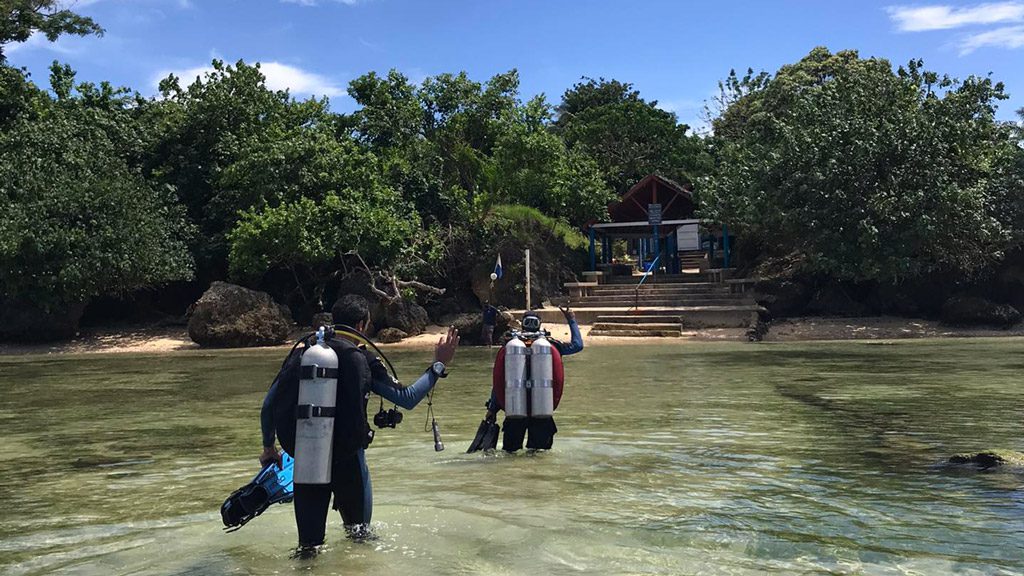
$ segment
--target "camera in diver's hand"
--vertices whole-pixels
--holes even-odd
[[[395,428],[403,419],[403,414],[394,407],[385,411],[382,406],[378,412],[374,417],[374,424],[379,428]]]

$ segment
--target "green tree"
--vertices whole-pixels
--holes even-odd
[[[329,112],[326,100],[295,101],[286,91],[274,91],[267,88],[259,65],[248,65],[241,61],[231,67],[216,59],[212,64],[212,71],[183,88],[178,78],[171,76],[161,82],[160,87],[164,100],[153,104],[145,113],[144,120],[157,136],[148,152],[147,173],[157,182],[173,186],[186,209],[190,220],[201,231],[193,248],[203,279],[223,278],[227,271],[228,242],[226,237],[242,211],[258,203],[269,187],[284,182],[281,178],[264,186],[258,194],[240,191],[234,182],[240,169],[230,170],[236,162],[245,161],[248,154],[287,139],[299,129],[325,126],[328,132],[334,129],[337,117]],[[232,172],[236,175],[223,182],[225,175]]]
[[[5,47],[9,44],[27,41],[32,34],[39,33],[43,35],[50,41],[55,41],[62,35],[68,34],[82,36],[93,34],[102,35],[103,29],[90,18],[79,15],[65,8],[60,0],[1,0],[0,5],[0,66],[6,62]]]
[[[717,171],[700,189],[702,217],[727,223],[744,241],[748,251],[768,256],[800,255],[810,270],[841,280],[873,280],[896,282],[939,272],[972,273],[999,256],[1007,241],[1006,229],[994,212],[1003,202],[1006,190],[994,185],[1011,144],[1006,128],[994,121],[995,104],[1004,97],[1002,85],[987,78],[972,77],[960,82],[925,70],[918,59],[894,71],[886,59],[861,59],[855,51],[831,52],[820,47],[796,64],[782,67],[772,78],[754,77],[714,123]]]
[[[620,195],[645,176],[654,173],[686,183],[705,173],[709,166],[703,143],[699,137],[687,135],[688,126],[678,123],[675,114],[659,109],[656,101],[644,101],[631,84],[611,80],[586,78],[563,93],[555,128],[570,149],[578,149],[594,158],[601,170],[607,183]]]
[[[261,143],[247,150],[244,158],[230,166],[221,180],[224,190],[220,198],[251,207],[243,213],[227,237],[230,243],[230,271],[234,277],[242,279],[260,278],[276,270],[286,270],[294,281],[294,286],[304,306],[311,308],[319,304],[327,284],[341,267],[345,254],[355,251],[373,266],[389,269],[398,267],[399,256],[408,253],[415,241],[420,219],[395,191],[381,182],[379,165],[375,157],[352,142],[336,139],[325,131],[307,127],[284,139]]]
[[[538,209],[544,214],[581,227],[591,221],[601,221],[607,219],[607,205],[616,197],[605,183],[595,161],[581,152],[567,149],[563,141],[549,129],[551,110],[541,96],[530,101],[520,111],[521,116],[517,122],[511,123],[499,139],[494,154],[494,161],[496,173],[494,197],[499,204],[518,204]]]
[[[35,116],[18,118],[0,132],[0,298],[6,306],[25,306],[50,312],[80,305],[96,296],[117,294],[190,277],[192,263],[185,246],[189,231],[169,189],[148,184],[138,169],[125,162],[123,136],[133,131],[124,101],[111,95],[109,103],[93,87],[83,83],[74,98],[69,90],[45,107],[40,105]]]

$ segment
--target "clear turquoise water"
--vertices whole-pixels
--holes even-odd
[[[345,540],[337,515],[330,518],[327,552],[310,562],[290,559],[296,531],[289,506],[276,506],[237,533],[222,534],[217,508],[226,496],[257,472],[259,402],[282,357],[282,350],[135,356],[116,355],[0,357],[0,420],[6,464],[0,473],[0,574],[271,574],[309,571],[318,574],[836,574],[1024,574],[1024,473],[1014,471],[967,472],[938,465],[951,453],[997,447],[1024,451],[1024,340],[1002,339],[877,343],[636,345],[591,347],[566,361],[568,378],[554,451],[533,455],[463,455],[482,415],[493,351],[462,349],[434,401],[448,450],[437,454],[423,425],[425,406],[411,412],[397,430],[380,431],[368,454],[375,492],[375,542],[359,544]],[[414,379],[430,360],[427,352],[394,352],[392,358],[405,380]]]

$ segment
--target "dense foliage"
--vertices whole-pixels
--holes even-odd
[[[796,64],[783,67],[773,76],[730,77],[727,84],[734,96],[714,124],[717,169],[699,190],[703,216],[730,224],[746,244],[748,255],[800,257],[810,270],[836,279],[898,282],[933,273],[971,274],[999,259],[1022,228],[1019,209],[1022,192],[1019,163],[1015,168],[1012,159],[1021,155],[1007,126],[994,121],[995,105],[1004,97],[1002,85],[987,78],[972,77],[960,82],[925,70],[917,60],[895,70],[885,59],[861,59],[854,50],[832,54],[820,47]]]
[[[15,91],[30,96],[29,113],[7,122],[0,132],[0,300],[9,305],[31,305],[44,310],[60,309],[86,302],[96,295],[124,292],[191,276],[191,259],[184,244],[188,233],[180,207],[169,190],[144,179],[139,168],[126,161],[138,153],[132,97],[104,86],[79,85],[74,95],[70,88],[74,78],[59,66],[53,70],[55,99],[26,85]]]
[[[214,63],[200,78],[165,78],[155,99],[104,84],[76,83],[73,70],[54,64],[48,92],[3,62],[2,46],[38,32],[48,37],[101,32],[97,25],[46,0],[11,0],[0,13],[0,299],[49,309],[196,276],[200,285],[226,278],[267,290],[308,312],[320,306],[354,262],[470,295],[501,253],[513,278],[522,248],[533,247],[550,268],[541,274],[556,288],[564,267],[582,267],[586,247],[579,233],[587,223],[607,218],[607,204],[651,172],[696,186],[704,218],[729,224],[748,262],[795,255],[810,271],[832,278],[889,281],[947,272],[966,276],[985,269],[1024,241],[1024,157],[1021,128],[993,120],[1004,87],[988,78],[950,79],[925,70],[919,60],[894,70],[888,61],[820,49],[775,73],[727,77],[709,136],[697,136],[626,82],[584,78],[551,104],[542,95],[523,101],[515,69],[479,83],[463,73],[432,76],[417,84],[398,72],[369,73],[350,82],[349,93],[360,108],[350,115],[333,113],[326,99],[295,100],[287,91],[270,90],[258,65]]]

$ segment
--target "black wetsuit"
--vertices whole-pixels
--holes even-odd
[[[300,546],[317,546],[325,541],[326,523],[332,493],[334,497],[334,508],[339,511],[347,529],[365,529],[372,517],[372,486],[363,446],[344,448],[335,438],[331,482],[327,484],[294,484],[294,508]],[[364,354],[349,356],[354,360],[347,374],[352,378],[368,383],[368,390],[373,392],[406,409],[413,409],[437,383],[437,376],[429,369],[412,385],[404,387],[390,376],[380,359],[364,350]],[[265,398],[261,418],[263,446],[272,446],[275,440],[273,409],[278,391],[278,380],[274,381]],[[364,397],[361,418],[365,424],[365,401]],[[339,403],[342,397],[339,386]]]

